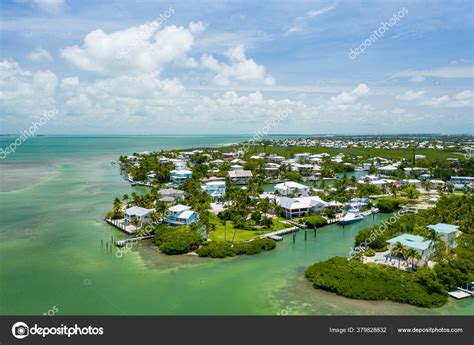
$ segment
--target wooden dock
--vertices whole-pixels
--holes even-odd
[[[473,296],[469,293],[465,292],[461,290],[458,290],[454,291],[448,292],[448,295],[457,299],[462,299]]]
[[[131,229],[128,225],[128,227],[117,220],[110,219],[106,218],[108,219],[105,219],[108,224],[112,225],[117,228],[121,230],[130,235],[136,232],[136,229]]]
[[[262,235],[261,238],[270,238],[278,241],[283,240],[283,237],[280,235],[283,235],[291,233],[297,232],[301,229],[300,228],[295,226],[293,227],[284,229],[276,231],[266,234]],[[281,239],[276,239],[279,238]]]

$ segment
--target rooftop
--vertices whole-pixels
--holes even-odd
[[[458,231],[459,227],[454,225],[443,223],[437,223],[439,224],[432,225],[428,225],[427,228],[433,230],[438,233],[448,234],[453,233]]]
[[[172,212],[180,212],[188,210],[190,210],[190,207],[186,205],[179,204],[174,206],[173,206],[169,208],[169,211]]]
[[[291,181],[287,181],[287,182],[276,184],[275,187],[276,189],[287,188],[308,189],[306,188],[309,188],[305,185],[295,182]]]
[[[391,244],[395,244],[399,242],[406,247],[421,250],[425,250],[429,248],[430,246],[431,241],[429,241],[422,237],[417,235],[405,234],[403,234],[393,238],[386,241]]]
[[[147,209],[142,207],[134,206],[127,209],[126,209],[125,213],[130,216],[136,216],[140,217],[148,214],[153,211],[155,210],[153,209]]]

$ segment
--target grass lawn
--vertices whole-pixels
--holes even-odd
[[[273,226],[269,229],[255,230],[249,230],[235,229],[232,221],[227,221],[227,230],[225,230],[225,227],[220,221],[217,217],[211,217],[211,223],[214,223],[216,226],[216,230],[212,231],[209,235],[210,239],[218,242],[226,240],[231,241],[234,235],[234,231],[236,231],[235,236],[235,241],[238,242],[247,240],[258,237],[263,234],[268,233],[289,227],[279,221],[283,218],[274,218]]]

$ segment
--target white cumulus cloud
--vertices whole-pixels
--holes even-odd
[[[334,104],[343,105],[356,103],[360,98],[366,96],[370,94],[370,90],[366,84],[359,84],[356,88],[349,92],[342,92],[336,96],[332,97],[331,98],[331,99]]]

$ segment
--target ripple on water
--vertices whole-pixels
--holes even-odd
[[[0,187],[0,192],[9,192],[21,190],[39,183],[48,179],[54,175],[57,170],[53,163],[47,162],[2,162],[0,165],[0,174],[1,178]]]

